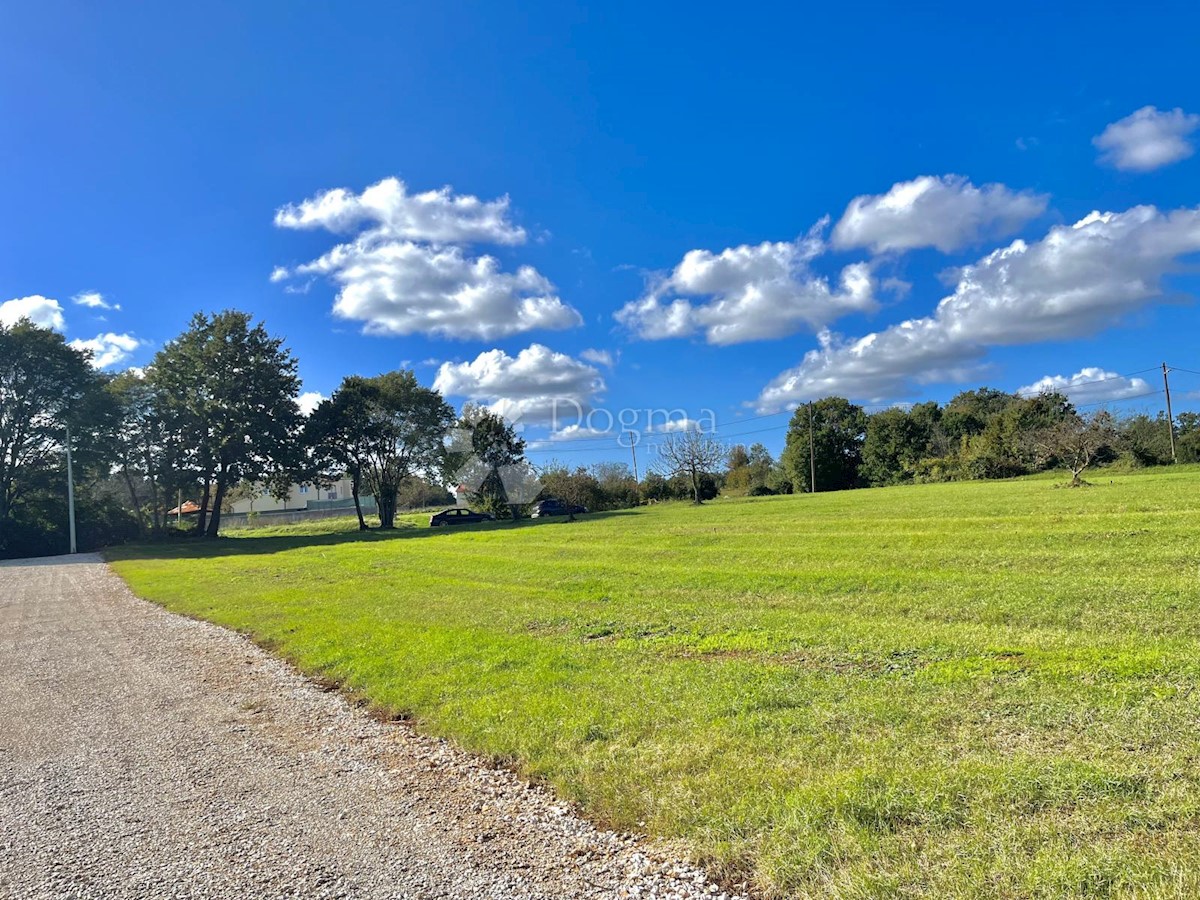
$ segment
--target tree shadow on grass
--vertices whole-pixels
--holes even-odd
[[[269,555],[303,548],[428,539],[448,539],[458,534],[522,533],[530,530],[560,526],[583,528],[591,521],[636,515],[636,509],[627,509],[583,514],[570,521],[564,517],[510,521],[435,528],[403,522],[390,531],[374,528],[367,531],[343,530],[318,533],[276,534],[257,536],[243,531],[235,535],[216,538],[182,538],[112,547],[104,550],[104,557],[109,561],[135,559],[195,559],[253,555]]]

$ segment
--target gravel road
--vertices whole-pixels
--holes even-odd
[[[406,726],[380,723],[230,631],[174,615],[134,597],[95,555],[0,563],[0,897],[240,897],[468,898],[721,897],[704,875],[634,837],[594,829],[546,792]]]

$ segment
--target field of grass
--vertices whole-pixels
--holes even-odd
[[[1096,487],[1069,491],[1046,479],[928,486],[653,507],[562,521],[444,531],[409,525],[390,535],[353,533],[349,521],[250,532],[211,544],[126,548],[112,554],[114,566],[136,592],[173,610],[244,631],[309,672],[335,678],[382,709],[412,715],[422,728],[514,765],[553,786],[598,821],[684,840],[713,869],[771,895],[807,897],[1193,897],[1200,888],[1200,468],[1093,477]]]

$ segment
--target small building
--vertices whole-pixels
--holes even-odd
[[[232,503],[232,512],[238,514],[276,512],[336,508],[343,506],[353,508],[352,482],[348,477],[329,485],[319,487],[309,484],[292,484],[285,499],[279,500],[271,495],[268,489],[263,486],[255,496],[238,500]],[[359,496],[364,508],[374,509],[374,502],[372,496]]]

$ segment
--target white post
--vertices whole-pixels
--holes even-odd
[[[70,540],[70,554],[77,554],[75,505],[73,485],[73,470],[69,426],[66,428],[66,455],[67,461],[69,532]]]

